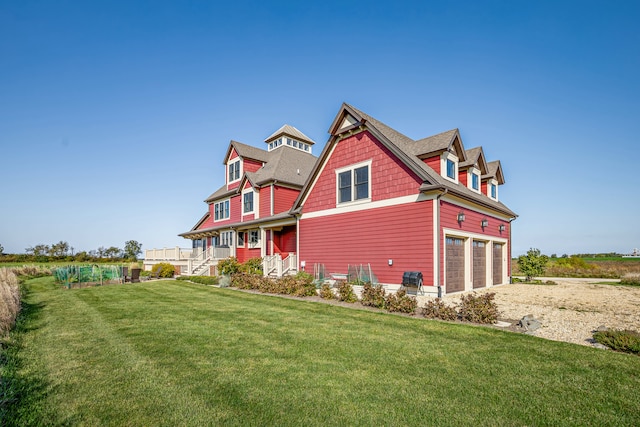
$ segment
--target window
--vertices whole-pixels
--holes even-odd
[[[497,199],[497,187],[496,185],[492,183],[490,186],[491,192],[491,198],[496,199]]]
[[[455,179],[455,174],[456,172],[455,167],[455,163],[453,160],[449,159],[447,159],[446,164],[446,169],[447,177],[452,178],[450,179]]]
[[[254,203],[254,195],[253,191],[250,191],[243,194],[243,202],[244,208],[243,212],[246,213],[253,212],[254,208],[253,209]]]
[[[236,181],[236,180],[240,179],[240,160],[238,160],[228,165],[229,177],[228,182]]]
[[[228,247],[232,245],[233,239],[233,231],[224,231],[226,232],[221,232],[220,235],[215,237],[215,242],[216,246],[221,246]]]
[[[244,247],[245,243],[245,233],[243,232],[238,232],[237,235],[237,246],[240,247]]]
[[[255,248],[259,246],[260,240],[260,230],[250,230],[248,233],[248,243],[250,248]]]
[[[472,188],[477,191],[479,190],[479,177],[477,174],[473,173],[471,177],[472,177]]]
[[[367,165],[356,167],[346,170],[338,171],[337,176],[338,203],[344,203],[361,200],[366,200],[370,198],[370,167],[367,163]]]
[[[229,200],[225,200],[214,204],[214,220],[216,221],[220,220],[227,219],[230,217],[230,211]]]

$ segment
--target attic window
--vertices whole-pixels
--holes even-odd
[[[231,182],[236,181],[240,179],[240,160],[238,160],[228,165],[228,182]]]
[[[455,171],[456,173],[455,163],[453,160],[449,159],[447,159],[447,166],[446,170],[447,176],[448,177],[452,179],[455,179]]]
[[[458,165],[459,159],[455,154],[448,152],[444,152],[441,157],[441,171],[443,177],[447,179],[456,183],[458,182]]]

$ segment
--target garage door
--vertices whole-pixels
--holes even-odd
[[[486,287],[486,243],[482,241],[473,240],[473,277],[472,281],[474,289]]]
[[[493,267],[493,284],[503,284],[503,264],[502,260],[503,244],[497,243],[493,243],[493,257],[492,261]]]
[[[447,237],[446,240],[446,293],[462,291],[464,290],[464,266],[465,262],[464,245],[464,239],[459,238]]]

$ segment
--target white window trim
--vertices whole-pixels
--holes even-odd
[[[262,234],[260,229],[252,229],[247,232],[247,236],[245,244],[249,249],[261,248],[261,241],[262,243],[261,234]],[[251,238],[251,234],[256,232],[257,236],[257,241],[252,243]]]
[[[218,222],[222,221],[229,220],[231,216],[231,206],[230,199],[228,198],[214,203],[214,210],[213,214],[214,222]],[[216,219],[215,216],[215,208],[218,204],[222,205],[223,211],[224,213],[224,206],[225,202],[229,202],[229,216]]]
[[[448,152],[444,152],[441,156],[441,176],[446,179],[455,183],[458,183],[459,169],[459,158],[455,154]],[[455,168],[454,178],[450,178],[447,174],[447,160],[453,161]]]
[[[243,216],[248,215],[254,215],[255,218],[257,218],[257,212],[258,212],[256,208],[258,203],[259,203],[258,197],[258,193],[251,188],[249,188],[242,191],[242,214]],[[248,193],[253,193],[253,206],[251,211],[245,211],[244,195]]]
[[[372,199],[371,183],[372,179],[372,160],[370,159],[365,161],[347,166],[335,169],[335,171],[336,206],[347,206],[365,203],[370,203]],[[368,197],[362,199],[354,200],[355,182],[353,175],[353,171],[364,166],[368,166]],[[339,174],[348,171],[352,171],[352,200],[347,202],[339,202]]]
[[[468,168],[467,177],[467,187],[471,190],[481,195],[482,183],[480,170],[474,167],[469,169]],[[477,177],[478,181],[478,189],[474,189],[473,186],[473,180],[472,180],[474,173]]]
[[[242,162],[240,157],[237,157],[232,160],[228,162],[226,170],[227,174],[227,180],[228,180],[227,184],[229,184],[237,182],[242,178],[243,174],[243,162]],[[239,162],[239,170],[238,177],[237,179],[229,180],[229,171],[232,165]]]
[[[499,190],[498,181],[495,179],[490,179],[487,183],[487,196],[493,200],[498,201],[498,188]],[[495,184],[496,192],[495,197],[492,197],[491,192],[491,186]]]

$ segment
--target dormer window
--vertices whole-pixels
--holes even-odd
[[[478,191],[479,189],[479,178],[478,174],[474,173],[472,173],[471,176],[471,183],[472,189]]]
[[[490,179],[487,183],[487,196],[488,196],[492,199],[497,201],[498,199],[498,181],[495,179]]]
[[[240,179],[240,163],[241,165],[240,159],[236,161],[228,164],[228,182],[231,182],[236,181]]]
[[[468,169],[467,176],[467,187],[473,191],[481,194],[481,179],[480,170],[476,167],[472,167]]]
[[[458,163],[459,159],[455,154],[448,152],[444,152],[441,158],[441,169],[444,173],[443,174],[444,177],[454,182],[458,183]]]
[[[491,198],[496,199],[497,199],[497,185],[492,183],[490,186]]]

